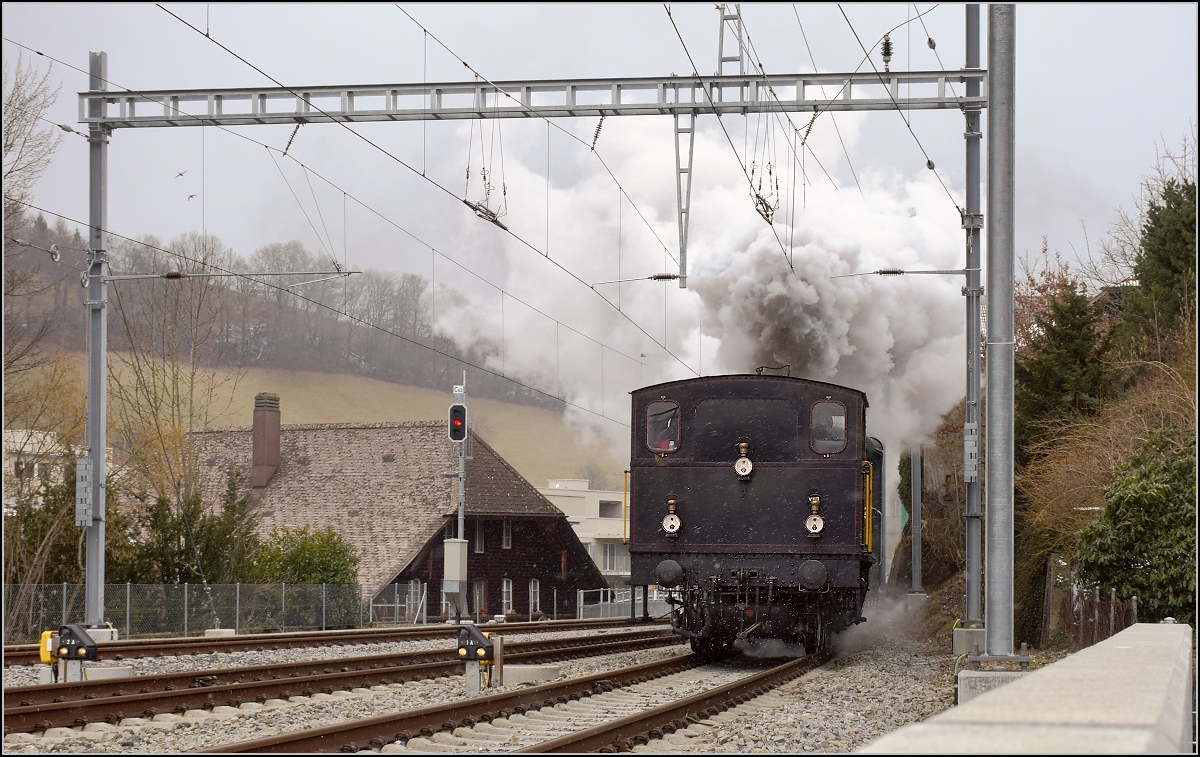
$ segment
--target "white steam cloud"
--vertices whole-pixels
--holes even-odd
[[[502,308],[464,310],[439,297],[438,327],[468,348],[488,342],[497,350],[487,367],[564,398],[580,408],[567,412],[570,419],[608,439],[620,460],[627,456],[630,389],[693,375],[752,372],[759,366],[791,365],[791,375],[853,386],[867,393],[869,432],[883,441],[893,462],[900,445],[925,439],[964,394],[965,360],[963,277],[953,275],[833,276],[894,268],[912,271],[962,268],[963,236],[955,204],[932,173],[913,180],[868,171],[847,188],[810,172],[811,185],[785,198],[771,228],[754,212],[743,168],[735,162],[724,134],[711,127],[697,134],[688,257],[688,287],[644,281],[588,288],[543,257],[548,240],[549,258],[588,283],[677,271],[674,152],[656,119],[609,119],[600,143],[605,160],[633,200],[627,199],[585,148],[559,135],[551,145],[567,155],[545,180],[545,131],[504,136],[511,150],[505,179],[509,209],[505,224],[538,251],[463,212],[459,239],[481,257],[503,249],[507,297]],[[856,121],[841,115],[838,122],[853,149]]]

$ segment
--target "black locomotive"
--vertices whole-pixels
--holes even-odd
[[[671,588],[672,624],[698,654],[715,655],[739,639],[769,639],[802,644],[809,654],[825,647],[835,633],[865,620],[861,612],[870,585],[878,580],[882,502],[883,446],[865,432],[866,395],[853,388],[784,376],[730,375],[703,377],[649,386],[632,392],[630,504],[631,585]]]

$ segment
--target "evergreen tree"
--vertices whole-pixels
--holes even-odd
[[[136,531],[121,560],[107,569],[109,582],[158,583],[168,584],[187,583],[227,584],[253,580],[255,572],[254,557],[259,547],[256,526],[257,516],[249,512],[247,498],[239,495],[242,482],[239,474],[231,469],[229,473],[221,513],[206,512],[198,492],[181,496],[178,501],[161,494],[149,501],[143,496],[143,505],[136,518]]]
[[[1134,273],[1139,285],[1123,302],[1123,317],[1126,327],[1126,337],[1132,339],[1133,354],[1158,360],[1163,360],[1164,336],[1179,324],[1180,319],[1194,310],[1196,289],[1196,185],[1194,181],[1173,177],[1164,182],[1159,193],[1150,200],[1143,225]]]
[[[1072,282],[1050,302],[1047,310],[1035,316],[1027,353],[1014,364],[1015,417],[1014,424],[1016,464],[1025,466],[1032,457],[1032,448],[1051,433],[1053,421],[1090,415],[1100,408],[1111,380],[1105,369],[1104,359],[1109,349],[1109,338],[1099,330],[1099,308],[1090,303],[1077,282]]]

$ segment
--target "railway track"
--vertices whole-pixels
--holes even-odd
[[[667,734],[742,703],[823,664],[833,656],[832,651],[785,662],[765,670],[705,663],[690,654],[610,672],[429,707],[198,750],[211,753],[293,753],[327,751],[356,752],[399,743],[416,752],[439,751],[483,752],[488,751],[554,752],[619,751]],[[705,690],[680,698],[679,692],[698,688]]]
[[[98,722],[116,724],[129,717],[152,717],[161,713],[176,713],[278,699],[368,688],[372,686],[461,674],[463,664],[451,648],[282,664],[276,664],[94,681],[9,688],[4,691],[4,733],[44,731],[54,727],[69,727]],[[666,628],[658,627],[600,636],[573,637],[539,641],[506,643],[505,660],[510,663],[541,662],[576,657],[607,654],[678,644],[680,640]]]
[[[457,633],[457,625],[425,625],[387,628],[240,635],[231,637],[176,637],[164,639],[132,639],[97,643],[101,659],[107,661],[158,657],[251,651],[266,652],[295,648],[321,646],[342,646],[445,638],[452,639]],[[565,620],[506,623],[496,626],[480,626],[488,630],[502,628],[505,635],[603,628],[618,628],[629,624],[629,618],[607,618],[596,620]],[[17,665],[30,665],[39,663],[38,644],[6,645],[3,649],[3,665],[7,667]]]

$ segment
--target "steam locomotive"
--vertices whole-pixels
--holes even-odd
[[[880,578],[883,446],[865,432],[866,395],[853,388],[793,377],[750,374],[702,377],[653,385],[632,392],[630,522],[631,586],[671,588],[672,626],[699,655],[715,656],[739,640],[775,640],[803,645],[808,654],[825,648],[836,633],[862,621],[865,595]]]

